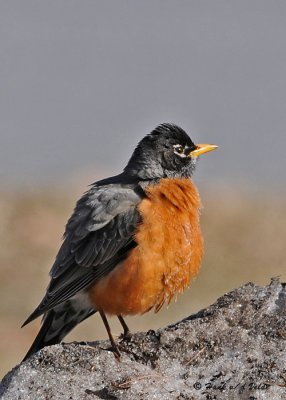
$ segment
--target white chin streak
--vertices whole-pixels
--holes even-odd
[[[197,162],[197,157],[192,157],[191,159],[191,163],[193,167],[195,167]]]

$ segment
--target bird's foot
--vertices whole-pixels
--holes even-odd
[[[130,341],[133,335],[129,330],[123,333],[119,336],[119,339],[123,340]]]
[[[100,347],[102,350],[109,351],[113,353],[117,361],[121,361],[121,354],[117,345],[113,345],[108,348],[104,348]]]

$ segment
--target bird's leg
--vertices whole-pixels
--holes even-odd
[[[132,335],[132,334],[129,329],[129,328],[121,315],[118,315],[118,318],[123,328],[123,339],[131,339]]]
[[[119,351],[118,347],[115,341],[111,332],[111,330],[105,314],[103,311],[99,311],[99,312],[104,324],[109,337],[109,339],[111,343],[111,348],[110,350],[114,352],[115,357],[119,360],[121,355]]]

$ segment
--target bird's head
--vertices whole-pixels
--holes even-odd
[[[217,145],[205,144],[201,144],[195,145],[185,131],[181,128],[175,125],[166,123],[158,126],[149,134],[144,137],[139,143],[135,149],[127,165],[124,170],[128,175],[137,177],[141,180],[148,180],[164,178],[187,178],[191,176],[195,168],[198,156],[205,153],[216,149]]]

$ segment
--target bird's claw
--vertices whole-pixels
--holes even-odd
[[[109,351],[113,353],[117,361],[121,361],[121,354],[119,350],[118,346],[111,346],[108,348],[103,348],[101,347],[99,348],[105,351]]]

